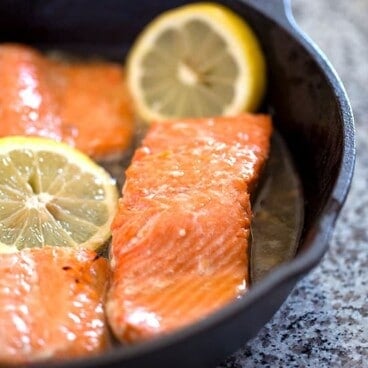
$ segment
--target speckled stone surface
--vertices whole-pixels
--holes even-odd
[[[222,363],[218,368],[273,367],[349,367],[368,368],[368,111],[368,0],[293,0],[294,15],[302,29],[316,42],[329,58],[343,81],[352,103],[356,122],[357,138],[357,162],[352,188],[337,225],[329,250],[318,267],[299,283],[273,319],[266,325],[252,341]]]

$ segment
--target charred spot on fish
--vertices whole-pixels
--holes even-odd
[[[101,256],[98,254],[93,258],[92,262],[93,260],[93,262],[98,260]]]
[[[75,283],[79,284],[80,282],[80,281],[77,277],[75,280]]]
[[[71,269],[71,267],[69,266],[63,266],[62,269],[66,271]]]

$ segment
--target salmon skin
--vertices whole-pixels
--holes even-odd
[[[268,155],[272,126],[270,116],[245,114],[237,117],[224,117],[209,119],[187,119],[155,124],[151,127],[140,148],[136,151],[131,164],[126,173],[126,179],[118,211],[112,226],[112,244],[111,248],[112,282],[107,296],[106,311],[108,320],[116,337],[122,341],[130,343],[148,339],[154,336],[172,331],[201,319],[243,294],[248,288],[248,241],[251,217],[250,197]]]
[[[37,51],[29,47],[15,44],[2,44],[0,48],[0,136],[17,135],[41,136],[64,141],[95,158],[102,158],[109,157],[129,148],[133,138],[134,124],[133,113],[126,83],[124,69],[116,63],[98,61],[84,62],[68,62],[47,58]]]
[[[46,247],[23,250],[17,253],[0,255],[0,364],[12,364],[16,365],[50,359],[54,360],[96,354],[105,350],[108,345],[108,334],[104,316],[103,303],[109,275],[109,266],[107,260],[98,256],[95,252],[87,250],[75,250],[70,248],[56,247]]]

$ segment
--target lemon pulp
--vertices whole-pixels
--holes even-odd
[[[0,139],[0,252],[11,252],[30,247],[41,247],[46,245],[57,246],[84,247],[91,249],[97,249],[110,237],[110,225],[117,208],[117,190],[114,181],[107,172],[96,164],[85,155],[63,143],[56,142],[48,139],[28,137],[9,137]]]
[[[128,58],[128,83],[139,114],[146,121],[167,119],[177,117],[196,117],[237,114],[245,110],[252,111],[258,107],[265,89],[265,64],[263,55],[256,37],[245,21],[228,9],[217,4],[201,3],[185,6],[163,13],[146,27],[133,46]]]

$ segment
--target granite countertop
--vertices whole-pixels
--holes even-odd
[[[346,88],[353,107],[356,125],[357,139],[357,161],[352,187],[331,241],[329,250],[318,267],[300,282],[271,321],[261,330],[257,336],[235,354],[223,362],[218,368],[273,367],[356,367],[363,368],[368,367],[368,186],[368,118],[366,112],[368,101],[368,0],[313,0],[292,0],[294,15],[299,25],[322,49],[335,67]]]

